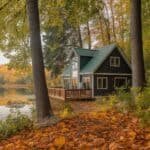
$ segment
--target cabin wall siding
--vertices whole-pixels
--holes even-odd
[[[116,75],[102,75],[94,74],[94,96],[99,96],[106,95],[110,94],[115,91],[114,86],[114,78],[117,77],[127,77],[128,85],[130,88],[131,84],[131,75],[129,76],[122,75],[124,76]],[[107,77],[108,79],[108,89],[97,89],[97,78],[99,77]]]
[[[120,53],[117,48],[113,51],[112,52],[103,63],[96,71],[96,73],[127,73],[125,74],[131,73],[131,69],[130,68]],[[110,58],[111,56],[118,57],[120,57],[120,67],[114,67],[110,66]]]

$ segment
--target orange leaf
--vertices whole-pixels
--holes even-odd
[[[60,136],[54,140],[54,145],[59,147],[60,148],[64,145],[66,141],[64,136]]]

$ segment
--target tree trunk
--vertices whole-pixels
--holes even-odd
[[[99,12],[99,22],[100,34],[102,41],[102,45],[105,45],[105,40],[104,35],[103,24],[101,12]]]
[[[145,78],[144,60],[143,55],[143,49],[142,36],[142,32],[141,15],[141,0],[131,0],[131,20],[130,24],[131,38],[131,51],[132,69],[132,86],[135,88],[140,88],[144,87],[145,83],[146,83]]]
[[[83,48],[82,38],[80,26],[79,24],[77,28],[78,28],[79,43],[80,47]]]
[[[104,8],[106,12],[107,18],[106,20],[105,16],[103,19],[105,24],[106,32],[107,40],[107,44],[110,44],[111,42],[111,37],[110,33],[111,35],[110,30],[110,23],[109,18],[110,18],[107,6],[105,2],[104,3]]]
[[[39,15],[38,4],[38,0],[27,0],[27,11],[29,22],[29,27],[31,39],[30,40],[31,47],[32,65],[33,70],[34,86],[35,93],[36,99],[37,120],[39,122],[43,122],[41,121],[53,115],[49,99],[47,86],[46,83],[44,68],[42,50],[41,44],[40,29]]]
[[[88,20],[87,22],[87,28],[88,40],[88,48],[91,49],[91,34],[89,24]]]
[[[112,21],[112,30],[115,43],[116,41],[116,37],[115,28],[115,24],[114,13],[113,6],[113,2],[114,1],[110,0],[110,7],[111,13],[112,17],[111,15]]]

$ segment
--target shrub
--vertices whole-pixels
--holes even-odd
[[[139,117],[141,122],[145,125],[150,125],[150,88],[146,88],[143,92],[140,92],[135,98],[135,102],[133,107],[133,97],[131,93],[132,92],[127,92],[121,89],[118,90],[116,95],[110,96],[109,97],[109,105],[122,112],[130,112],[134,113],[137,117]]]
[[[73,115],[74,114],[73,109],[69,103],[64,103],[63,108],[62,106],[62,111],[60,112],[60,116],[63,118],[69,117]]]
[[[141,122],[146,125],[150,125],[150,88],[146,88],[143,92],[138,95],[135,100],[136,108],[136,112],[135,110],[136,115],[140,118]]]
[[[18,111],[16,112],[12,112],[12,114],[8,116],[6,120],[2,121],[0,121],[0,140],[4,139],[24,129],[25,129],[29,128],[28,129],[33,127],[33,123],[32,122],[28,117],[28,116],[22,114]]]

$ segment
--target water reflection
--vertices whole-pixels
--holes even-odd
[[[27,88],[0,88],[0,105],[5,105],[20,104],[28,104],[34,100],[35,98],[34,94],[33,93],[33,89]]]
[[[0,88],[0,96],[4,96],[5,94],[5,89],[1,87]]]
[[[21,113],[25,114],[30,115],[31,111],[30,109],[32,106],[33,102],[35,98],[34,94],[33,93],[33,89],[25,88],[4,88],[0,87],[0,120],[2,120],[6,118],[11,112],[10,110],[13,109],[18,109]]]
[[[0,96],[7,96],[11,94],[22,95],[33,95],[33,89],[29,88],[4,88],[0,87]]]
[[[29,95],[33,94],[33,89],[22,88],[18,88],[17,90],[16,88],[16,93],[22,95]]]

